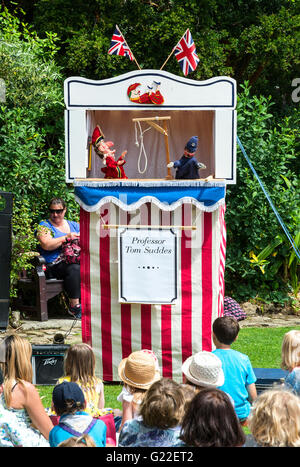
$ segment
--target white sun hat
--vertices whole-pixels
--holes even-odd
[[[206,351],[201,351],[190,357],[183,363],[182,367],[182,371],[188,380],[192,383],[198,386],[207,386],[218,387],[224,385],[224,374],[222,368],[222,363],[220,359],[214,354],[210,352]]]

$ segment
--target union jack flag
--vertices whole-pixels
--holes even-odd
[[[131,61],[135,59],[134,58],[133,55],[124,38],[118,27],[116,26],[114,32],[112,36],[110,47],[108,51],[108,54],[112,55],[116,55],[128,57]]]
[[[178,43],[175,48],[174,54],[179,63],[180,66],[185,76],[190,72],[195,70],[199,62],[199,59],[196,53],[196,47],[193,40],[189,29],[187,29],[184,35]]]

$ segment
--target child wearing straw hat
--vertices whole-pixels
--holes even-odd
[[[158,381],[161,377],[157,359],[153,352],[149,350],[140,350],[132,353],[126,358],[121,361],[118,370],[119,376],[124,384],[123,388],[117,399],[122,403],[122,419],[119,431],[120,431],[126,421],[137,417],[140,405],[146,392],[154,382]]]

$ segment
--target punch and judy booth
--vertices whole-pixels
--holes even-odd
[[[229,77],[218,77],[200,82],[157,70],[139,70],[106,80],[94,81],[78,77],[68,78],[65,82],[66,162],[66,182],[74,184],[76,200],[80,204],[82,301],[82,341],[91,344],[95,352],[98,375],[107,381],[117,381],[119,362],[135,350],[150,349],[157,355],[163,376],[182,381],[181,363],[198,350],[212,350],[212,321],[223,312],[225,253],[226,249],[225,204],[226,184],[235,183],[236,101],[236,82]],[[197,164],[193,169],[194,177],[179,175],[178,162],[182,158],[186,145]],[[109,160],[113,152],[115,174],[111,172]],[[106,143],[102,153],[97,146],[99,141]]]

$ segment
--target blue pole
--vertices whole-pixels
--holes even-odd
[[[276,209],[272,201],[270,196],[265,188],[258,175],[247,155],[247,154],[238,136],[237,137],[237,141],[242,152],[247,162],[258,181],[260,186],[262,189],[275,215],[285,234],[292,246],[299,261],[300,261],[300,253],[296,246],[285,225],[279,214]]]

